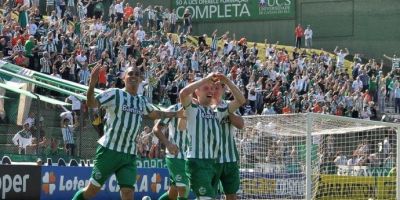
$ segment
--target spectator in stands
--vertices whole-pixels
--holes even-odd
[[[67,155],[71,156],[75,156],[75,141],[73,133],[76,127],[77,128],[79,125],[79,123],[76,117],[75,118],[75,123],[74,125],[70,125],[70,122],[68,118],[65,118],[61,120],[61,131],[63,136],[64,146],[65,151]]]
[[[307,25],[307,27],[305,31],[304,30],[305,42],[305,47],[308,48],[312,48],[312,44],[313,32],[310,25]]]
[[[336,156],[334,160],[335,161],[333,161],[336,166],[342,165],[346,165],[347,163],[347,158],[343,153],[342,151],[338,151],[336,154]]]
[[[339,71],[343,69],[344,65],[345,58],[348,54],[349,56],[349,51],[346,47],[344,53],[342,49],[338,50],[338,46],[337,45],[334,51],[335,55],[336,53],[337,58],[336,65],[338,71],[339,69]]]
[[[299,48],[300,50],[301,46],[301,42],[302,38],[304,35],[304,30],[302,26],[300,25],[302,24],[298,24],[296,28],[295,29],[295,47]]]
[[[16,133],[13,138],[12,140],[15,146],[16,145],[18,148],[18,153],[21,154],[26,154],[26,148],[30,145],[32,145],[32,142],[33,138],[30,130],[30,126],[29,122],[25,122],[23,126],[23,129]]]
[[[73,115],[75,115],[79,117],[81,114],[81,106],[82,108],[81,100],[76,97],[76,96],[71,95],[69,96],[65,99],[66,104],[67,103],[71,103],[72,105],[72,111]]]
[[[185,9],[183,16],[183,34],[188,35],[191,33],[192,23],[192,15],[189,10],[190,9]]]

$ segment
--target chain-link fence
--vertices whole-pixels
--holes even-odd
[[[96,112],[89,112],[84,102],[77,101],[77,99],[66,97],[53,97],[60,101],[66,101],[74,106],[65,106],[54,105],[35,99],[30,98],[16,93],[7,91],[2,97],[2,107],[4,112],[0,118],[0,151],[2,155],[12,156],[14,161],[25,161],[30,160],[32,161],[38,157],[45,158],[68,158],[90,159],[94,158],[98,139],[102,128],[101,123],[102,116]],[[144,146],[142,151],[138,155],[139,158],[159,158],[163,156],[163,149],[158,145],[156,150],[154,150],[152,133],[140,134],[137,141],[146,144],[138,144]],[[71,145],[67,145],[69,140],[62,135],[70,132],[73,134],[73,153],[71,150]],[[151,129],[153,125],[153,121],[144,119],[140,133],[146,125]],[[150,151],[157,151],[157,153],[150,155]],[[65,124],[70,125],[70,129],[66,128]],[[73,99],[73,102],[67,99]],[[41,93],[44,91],[36,91]],[[62,130],[63,128],[68,130]]]

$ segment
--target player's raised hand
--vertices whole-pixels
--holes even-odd
[[[170,142],[169,141],[166,145],[167,150],[168,148],[169,153],[170,153],[176,156],[179,152],[179,149],[177,145]]]
[[[217,80],[218,78],[218,81],[222,84],[226,84],[229,80],[224,74],[220,73],[216,73],[215,76]]]
[[[90,84],[94,86],[97,84],[99,77],[99,73],[102,66],[101,63],[97,63],[93,69],[92,68],[90,79]]]

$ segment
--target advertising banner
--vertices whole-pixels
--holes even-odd
[[[340,165],[338,166],[337,175],[344,176],[387,176],[389,173],[391,169],[392,168],[378,167],[358,166],[350,166],[344,165]]]
[[[295,16],[295,8],[296,0],[172,0],[172,6],[179,18],[182,18],[186,9],[191,13],[193,22],[208,22],[248,20],[264,20],[287,19],[293,19]]]
[[[328,200],[335,199],[395,199],[396,195],[396,184],[395,177],[373,177],[351,176],[324,175],[321,175],[319,181],[316,185],[317,189],[316,199]]]
[[[278,173],[275,174],[271,173],[247,172],[241,171],[241,182],[239,194],[240,198],[249,199],[259,198],[268,199],[281,199],[285,198],[290,199],[303,199],[305,194],[305,178],[304,174],[300,174]]]
[[[92,169],[91,167],[56,167],[50,166],[48,167],[42,167],[41,182],[41,189],[37,190],[41,192],[41,199],[46,200],[55,199],[59,200],[66,199],[71,199],[75,193],[75,192],[84,187],[88,184]],[[135,199],[140,199],[144,196],[148,196],[155,199],[168,190],[169,178],[167,169],[138,168],[137,173],[135,189]],[[115,174],[106,181],[101,190],[97,195],[95,199],[120,199],[119,189]]]
[[[41,171],[39,166],[26,166],[4,165],[0,165],[0,199],[14,200],[29,199],[40,199],[40,186],[37,181],[40,180]]]

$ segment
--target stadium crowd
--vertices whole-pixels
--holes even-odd
[[[103,65],[99,78],[98,88],[103,89],[115,87],[123,87],[122,79],[125,69],[132,66],[140,68],[145,77],[139,89],[139,94],[147,96],[149,101],[164,107],[177,103],[180,90],[189,83],[212,72],[220,72],[230,78],[241,90],[247,99],[247,104],[239,109],[242,115],[299,113],[314,112],[365,119],[378,120],[379,113],[384,113],[387,105],[395,105],[395,112],[400,114],[400,105],[399,60],[395,57],[384,57],[391,60],[394,69],[387,73],[383,73],[383,59],[379,62],[371,59],[364,63],[358,54],[354,54],[351,68],[345,67],[345,57],[350,55],[350,50],[337,48],[330,54],[315,51],[307,48],[301,48],[301,38],[306,35],[307,45],[311,46],[312,32],[309,25],[306,32],[299,25],[294,32],[297,41],[294,50],[278,47],[279,42],[274,44],[266,40],[264,46],[247,44],[248,37],[238,37],[228,32],[221,34],[216,30],[212,33],[208,33],[212,38],[211,43],[206,42],[207,34],[197,37],[191,37],[192,23],[190,12],[185,11],[183,19],[179,19],[173,10],[159,6],[144,7],[140,2],[134,5],[118,0],[107,9],[101,0],[65,0],[46,0],[46,16],[42,15],[38,10],[39,1],[6,0],[3,4],[4,11],[0,21],[0,53],[3,59],[24,67],[67,80],[88,85],[92,67],[99,62]],[[145,130],[139,139],[143,157],[163,157],[157,149],[158,141],[149,137],[149,132]],[[97,126],[101,124],[101,116],[99,120],[94,120],[93,125]],[[224,99],[231,99],[232,95],[227,91]],[[261,55],[261,48],[265,48],[265,55]],[[40,91],[48,95],[56,94]],[[72,102],[80,100],[70,98]]]

